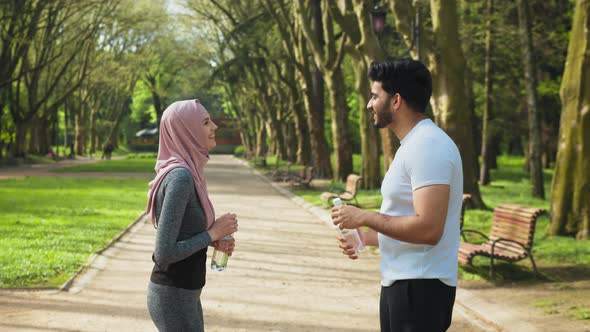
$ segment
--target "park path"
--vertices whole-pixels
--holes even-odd
[[[207,284],[202,294],[206,331],[378,331],[379,265],[377,256],[365,251],[358,261],[347,260],[339,252],[333,229],[294,198],[275,186],[233,157],[215,155],[207,167],[208,186],[217,213],[234,212],[238,214],[240,229],[236,236],[236,250],[225,272],[208,271]],[[145,293],[152,265],[151,260],[155,231],[147,220],[142,219],[132,227],[127,234],[96,258],[87,272],[78,277],[68,291],[42,290],[32,291],[0,290],[0,331],[155,331],[147,312]],[[461,303],[464,293],[459,293],[451,331],[495,331],[486,322],[467,318],[471,302]]]

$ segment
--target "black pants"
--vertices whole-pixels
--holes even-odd
[[[380,316],[381,332],[438,332],[446,331],[451,324],[453,307],[455,299],[456,287],[449,286],[445,284],[438,279],[412,279],[410,280],[399,280],[389,287],[382,287],[381,291],[380,306]]]

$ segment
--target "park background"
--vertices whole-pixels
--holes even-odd
[[[166,107],[175,100],[198,98],[219,124],[217,153],[232,152],[269,172],[282,172],[290,161],[292,172],[310,164],[315,170],[311,188],[292,190],[313,204],[328,207],[319,198],[321,192],[341,190],[349,173],[362,175],[358,204],[364,208],[379,209],[379,183],[399,144],[388,130],[375,131],[365,110],[370,94],[367,70],[371,61],[406,56],[425,62],[433,74],[434,92],[428,113],[458,144],[464,161],[465,191],[473,196],[466,214],[466,227],[489,233],[492,209],[500,203],[514,203],[543,208],[548,213],[539,220],[533,249],[542,277],[534,279],[526,260],[517,264],[500,264],[495,285],[556,289],[563,292],[530,299],[529,304],[547,315],[576,320],[589,320],[590,249],[587,242],[590,219],[590,115],[589,2],[560,0],[400,1],[127,1],[59,1],[7,1],[0,4],[2,21],[0,59],[0,164],[5,167],[35,163],[50,163],[69,158],[100,159],[107,144],[113,142],[117,159],[66,170],[73,172],[153,172],[159,120]],[[0,180],[1,287],[49,287],[61,285],[84,261],[134,219],[145,205],[145,179],[128,178],[111,183],[98,178],[32,178]],[[485,259],[460,269],[461,280],[476,285],[491,283]]]

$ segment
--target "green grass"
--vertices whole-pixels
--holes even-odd
[[[108,179],[78,178],[39,178],[32,178],[0,180],[0,287],[18,287],[59,286],[64,282],[89,258],[90,254],[101,248],[136,218],[145,207],[146,181],[139,179],[119,179],[115,181]]]
[[[91,164],[85,164],[61,168],[53,170],[53,172],[124,172],[155,173],[154,169],[156,161],[155,159],[149,159],[138,158],[134,159],[128,159],[106,160]]]
[[[465,217],[465,228],[478,230],[487,235],[491,229],[492,211],[498,204],[505,203],[519,204],[542,208],[548,211],[550,207],[551,181],[553,174],[553,170],[544,170],[545,200],[532,197],[529,176],[524,170],[525,158],[517,156],[499,156],[498,161],[498,169],[491,171],[492,183],[488,186],[479,186],[483,199],[488,209],[484,210],[467,210]],[[578,280],[584,276],[590,275],[590,243],[586,241],[578,241],[571,237],[563,236],[549,236],[547,232],[550,221],[547,214],[539,218],[536,228],[533,250],[533,255],[544,278],[551,280]],[[496,280],[530,280],[533,275],[529,260],[524,260],[515,264],[497,261]],[[338,182],[328,182],[324,185],[318,185],[316,180],[310,189],[298,188],[293,189],[294,193],[312,204],[328,208],[329,204],[319,199],[321,192],[326,191],[344,191],[344,183]],[[459,277],[464,280],[477,280],[488,279],[489,259],[484,257],[475,257],[474,266],[460,266]],[[359,204],[362,208],[378,211],[381,203],[380,188],[371,190],[360,190],[357,196]],[[355,155],[353,159],[356,173],[360,168],[360,155]],[[275,160],[268,157],[269,169],[274,168]],[[467,239],[473,242],[479,242],[475,236]]]

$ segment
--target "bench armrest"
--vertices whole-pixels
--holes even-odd
[[[462,229],[461,232],[462,236],[465,233],[473,233],[477,234],[481,236],[486,240],[489,240],[488,236],[478,231],[469,229]]]

